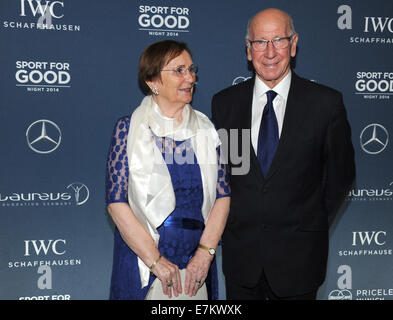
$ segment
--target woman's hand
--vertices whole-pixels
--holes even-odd
[[[177,296],[182,292],[182,288],[180,275],[179,271],[178,266],[172,263],[162,256],[153,268],[152,273],[160,280],[162,284],[163,292],[166,295],[170,298],[172,298],[172,289],[174,296]]]
[[[208,274],[209,268],[214,256],[210,255],[206,250],[198,249],[193,257],[189,262],[186,269],[186,274],[184,290],[185,294],[191,296],[195,296],[200,287],[202,286],[205,281]]]
[[[230,205],[230,197],[223,197],[216,200],[207,220],[205,226],[205,228],[199,242],[211,248],[216,248],[218,244],[225,227]],[[192,296],[196,295],[198,289],[202,286],[206,279],[211,263],[214,258],[206,249],[198,248],[194,256],[187,265],[184,289],[185,294]]]

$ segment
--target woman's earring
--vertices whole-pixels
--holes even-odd
[[[155,86],[154,88],[153,86],[152,91],[155,95],[156,95],[160,94],[158,92],[158,90]]]

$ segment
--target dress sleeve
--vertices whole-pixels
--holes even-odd
[[[128,159],[126,151],[127,151],[127,140],[130,121],[130,117],[124,117],[118,120],[113,131],[113,135],[108,153],[107,161],[106,180],[106,201],[107,205],[114,202],[128,202],[128,180],[129,174]]]
[[[220,147],[217,148],[218,168],[217,191],[216,195],[216,199],[218,199],[224,197],[230,197],[231,195],[231,191],[229,182],[228,165],[224,163],[222,163],[222,160],[220,156]]]

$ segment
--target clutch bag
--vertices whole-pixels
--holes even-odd
[[[161,281],[157,277],[153,282],[146,295],[145,300],[207,300],[208,298],[206,283],[205,283],[200,287],[195,296],[190,297],[184,293],[184,288],[186,269],[181,269],[180,272],[181,281],[183,290],[177,297],[172,294],[172,299],[163,293]]]

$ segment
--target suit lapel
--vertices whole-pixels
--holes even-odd
[[[251,127],[251,121],[253,92],[254,83],[255,79],[253,77],[252,79],[246,82],[243,91],[244,89],[244,94],[239,95],[242,99],[242,101],[238,104],[240,105],[242,109],[240,113],[236,113],[237,120],[239,129],[250,129]]]
[[[247,102],[246,100],[244,105],[247,106],[246,119],[245,126],[242,128],[248,129],[248,138],[250,142],[250,171],[255,172],[257,179],[262,183],[265,181],[264,177],[256,154],[251,142],[251,135],[252,113],[253,93],[255,81],[255,75],[250,82],[250,85],[247,90],[248,90],[247,94],[244,96],[248,98]]]

